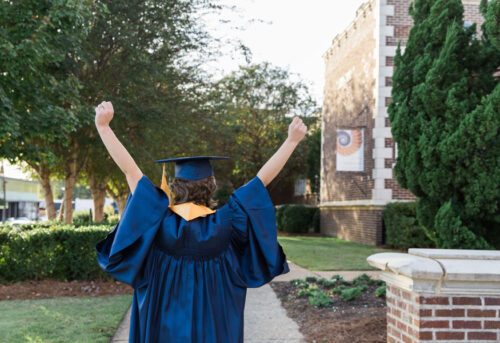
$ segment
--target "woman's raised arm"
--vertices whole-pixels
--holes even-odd
[[[304,137],[307,131],[307,128],[300,118],[295,117],[289,126],[287,139],[276,152],[264,165],[259,171],[257,175],[262,182],[266,186],[278,175],[293,152],[298,144]]]
[[[114,161],[125,175],[131,192],[133,193],[140,179],[142,178],[143,174],[131,156],[115,135],[109,126],[109,124],[113,117],[114,111],[111,102],[103,102],[95,108],[96,115],[95,118],[95,123],[99,134],[107,150]]]

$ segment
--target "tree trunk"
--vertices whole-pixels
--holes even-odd
[[[70,224],[72,223],[73,207],[72,202],[74,187],[76,183],[76,173],[73,171],[76,170],[76,162],[74,163],[70,162],[67,166],[67,172],[70,171],[70,175],[66,174],[66,178],[64,184],[65,189],[64,192],[64,196],[63,200],[64,206],[64,222]]]
[[[63,202],[62,200],[58,215],[58,219],[56,220],[61,221],[63,220],[64,210],[64,194],[63,196]]]
[[[106,193],[106,182],[102,182],[98,181],[94,175],[90,174],[89,175],[88,179],[92,195],[94,207],[93,216],[93,222],[102,222],[104,218],[104,208]]]
[[[56,219],[56,213],[53,195],[52,189],[50,183],[50,168],[43,161],[39,164],[34,163],[27,160],[28,165],[35,170],[42,185],[44,193],[45,204],[46,213],[49,220],[53,220]]]
[[[120,218],[124,210],[128,196],[113,196],[113,199],[117,205],[119,214]]]
[[[45,207],[48,220],[56,220],[56,213],[53,194],[50,182],[50,171],[48,167],[42,162],[37,170],[38,175],[44,191]]]

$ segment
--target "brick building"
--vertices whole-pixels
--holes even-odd
[[[322,127],[321,186],[320,192],[321,228],[322,233],[351,241],[375,245],[384,243],[382,216],[384,206],[390,202],[415,200],[414,194],[398,185],[392,170],[398,147],[393,143],[387,109],[391,98],[393,62],[398,42],[404,47],[413,21],[407,11],[411,0],[369,0],[359,7],[353,20],[346,30],[334,38],[331,46],[323,56],[325,63],[325,79]],[[466,25],[476,22],[479,29],[483,19],[479,11],[480,0],[463,0]]]

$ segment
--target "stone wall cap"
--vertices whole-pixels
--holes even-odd
[[[456,249],[431,249],[413,248],[408,249],[408,254],[418,256],[441,260],[442,259],[449,259],[472,260],[500,260],[500,250],[478,250]]]
[[[371,255],[367,258],[367,262],[371,265],[382,270],[399,274],[412,278],[418,279],[439,280],[444,274],[443,270],[438,262],[429,258],[406,254],[407,253],[379,253]]]

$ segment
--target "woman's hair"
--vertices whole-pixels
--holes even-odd
[[[179,204],[187,202],[193,202],[198,205],[202,205],[211,208],[216,207],[217,202],[212,199],[212,197],[216,189],[216,181],[214,176],[210,176],[199,180],[191,180],[180,178],[175,178],[170,187],[174,197],[174,204]]]

